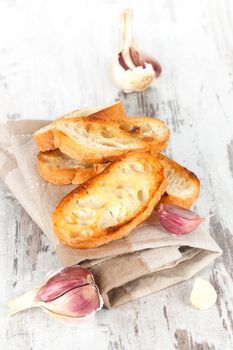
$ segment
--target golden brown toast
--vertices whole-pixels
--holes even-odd
[[[164,168],[167,183],[165,192],[160,200],[159,204],[163,203],[172,204],[178,205],[185,208],[190,208],[194,202],[195,202],[199,195],[200,189],[200,182],[196,175],[190,171],[164,155],[160,154],[159,157],[160,162]]]
[[[131,151],[139,151],[143,152],[148,151],[156,155],[165,148],[169,136],[169,132],[163,121],[155,118],[145,117],[131,117],[116,121],[104,119],[100,119],[92,116],[81,118],[74,123],[69,122],[58,125],[54,131],[55,139],[54,143],[61,151],[72,158],[80,160],[81,162],[94,163],[100,163],[114,160],[118,157]]]
[[[68,157],[58,150],[38,153],[38,164],[40,175],[48,182],[60,185],[64,185],[72,183],[75,184],[79,184],[94,176],[104,170],[108,163],[96,164],[83,164],[76,160]],[[200,182],[196,175],[190,171],[164,155],[160,154],[159,157],[160,161],[164,168],[165,174],[167,178],[166,192],[163,195],[159,203],[166,203],[175,204],[185,208],[190,208],[198,197],[200,189]]]
[[[61,200],[52,215],[52,221],[54,230],[60,240],[66,245],[76,248],[93,248],[123,237],[129,234],[135,227],[148,218],[164,192],[166,184],[163,168],[158,160],[148,153],[131,152],[121,157],[106,167],[104,171],[96,176],[87,181],[74,190]]]
[[[76,184],[80,184],[99,173],[108,165],[104,163],[100,164],[94,164],[82,163],[77,160],[71,158],[62,153],[59,149],[50,151],[40,152],[37,156],[37,163],[40,176],[49,182],[58,185],[66,185],[71,183]]]
[[[125,118],[126,114],[122,104],[119,101],[112,104],[107,105],[96,108],[90,108],[78,109],[64,116],[57,119],[48,125],[40,129],[34,133],[34,138],[37,145],[40,151],[46,151],[53,150],[56,148],[54,144],[54,135],[53,131],[57,125],[68,122],[73,122],[77,121],[81,117],[85,117],[91,115],[100,119],[106,119],[104,118],[110,119],[117,120]]]

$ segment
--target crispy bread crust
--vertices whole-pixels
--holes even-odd
[[[167,188],[159,203],[175,204],[185,208],[190,208],[199,196],[200,186],[200,182],[196,175],[176,162],[161,154],[160,153],[159,158],[161,163],[165,170],[165,176],[167,170],[170,169],[174,170],[173,178],[167,180]],[[59,185],[74,184],[80,184],[92,177],[103,171],[108,164],[109,163],[96,164],[90,165],[90,167],[83,168],[79,166],[67,167],[65,161],[60,163],[59,168],[53,160],[48,161],[48,157],[54,158],[63,156],[59,150],[54,150],[56,151],[40,152],[37,157],[38,159],[38,166],[40,175],[48,182]],[[176,197],[169,188],[169,182],[178,179],[185,182],[190,189],[190,193],[182,196],[182,190]]]
[[[44,153],[47,154],[47,155],[52,154],[50,153],[55,151],[49,151],[42,153],[41,151],[37,156],[37,164],[40,176],[45,180],[51,183],[58,185],[66,185],[72,183],[72,181],[75,176],[76,172],[76,168],[64,168],[60,167],[60,168],[57,167],[52,164],[48,163],[44,157]]]
[[[80,161],[91,163],[100,163],[108,161],[112,161],[116,159],[120,156],[129,152],[134,151],[143,152],[148,151],[155,155],[165,148],[169,136],[169,132],[163,121],[155,118],[143,117],[133,117],[118,121],[114,121],[105,119],[100,121],[99,119],[92,116],[91,116],[80,119],[80,125],[91,125],[96,135],[100,134],[103,127],[106,130],[114,133],[114,138],[116,135],[120,143],[125,144],[133,142],[135,146],[127,148],[117,147],[113,148],[111,147],[103,149],[96,144],[95,147],[90,147],[82,143],[82,144],[74,137],[72,137],[72,132],[68,125],[66,129],[62,128],[54,130],[55,140],[55,145],[64,153],[72,158],[82,160]],[[149,124],[154,130],[158,129],[158,135],[155,137],[156,131],[153,134],[143,131],[143,124]],[[107,141],[112,140],[109,137]]]
[[[125,119],[126,115],[124,108],[120,101],[115,103],[107,106],[100,110],[97,108],[83,109],[79,109],[72,112],[64,116],[57,119],[50,124],[49,123],[49,128],[43,128],[34,133],[34,139],[40,151],[44,152],[47,151],[56,149],[54,142],[54,135],[53,131],[56,126],[65,122],[69,121],[74,122],[78,120],[84,115],[86,116],[91,115],[100,119],[104,119],[106,118],[112,120],[116,120]]]
[[[34,134],[34,139],[38,147],[42,152],[56,149],[55,145],[54,144],[54,136],[53,129],[49,129],[51,130],[47,130],[42,133],[38,133]]]
[[[197,176],[186,168],[182,166],[173,160],[169,158],[164,155],[160,154],[159,159],[163,167],[166,169],[167,167],[172,168],[175,170],[176,176],[178,176],[183,179],[183,180],[192,184],[192,190],[189,196],[182,197],[181,195],[177,196],[171,195],[173,194],[168,192],[170,191],[167,188],[166,191],[158,204],[174,204],[180,206],[184,208],[190,208],[194,203],[198,197],[200,192],[200,181]],[[169,182],[168,179],[167,182]]]
[[[50,183],[58,185],[65,185],[73,183],[74,184],[80,184],[101,172],[106,166],[106,164],[94,164],[88,167],[75,166],[71,168],[64,165],[60,165],[58,166],[54,163],[52,161],[48,162],[47,158],[61,157],[61,152],[58,150],[53,150],[45,152],[40,152],[37,156],[37,164],[40,176]]]
[[[159,119],[154,117],[136,116],[129,116],[127,119],[129,125],[133,125],[143,129],[145,129],[145,125],[149,123],[150,124],[154,125],[156,124],[162,128],[163,128],[164,134],[163,139],[161,140],[157,139],[157,144],[159,144],[158,148],[162,149],[161,150],[165,149],[170,136],[170,132],[163,121]],[[148,137],[144,137],[145,139]],[[164,128],[165,125],[165,130]],[[148,138],[150,137],[149,135]]]
[[[77,185],[81,184],[91,178],[102,172],[106,167],[108,165],[105,163],[101,163],[103,164],[94,164],[94,165],[93,169],[88,170],[90,171],[84,172],[79,171],[83,169],[78,169],[73,179],[72,180],[72,184],[77,184]]]
[[[109,242],[123,237],[127,235],[138,225],[149,217],[155,206],[158,202],[165,189],[166,185],[165,176],[161,165],[158,160],[148,153],[140,154],[136,152],[133,152],[122,157],[105,168],[105,169],[102,173],[87,181],[63,198],[56,208],[52,215],[52,221],[54,230],[58,238],[66,245],[68,245],[74,248],[91,248],[100,246]],[[119,166],[127,164],[132,160],[142,164],[146,167],[149,164],[151,171],[150,173],[145,172],[146,176],[151,182],[151,186],[148,190],[149,195],[148,199],[142,202],[135,215],[122,222],[111,227],[100,229],[97,225],[91,234],[85,236],[80,232],[76,232],[75,224],[66,223],[67,216],[72,215],[75,210],[75,206],[74,203],[88,195],[104,181],[106,181],[110,175],[116,177],[115,181],[117,182],[120,175],[119,173]],[[127,183],[131,181],[129,176]],[[123,198],[121,203],[125,205]]]

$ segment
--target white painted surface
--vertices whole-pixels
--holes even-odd
[[[233,239],[230,231],[233,227],[233,17],[233,1],[203,0],[92,1],[62,0],[0,0],[0,120],[19,118],[53,118],[79,107],[108,103],[120,96],[130,114],[156,115],[167,122],[172,134],[167,151],[174,159],[190,168],[202,179],[202,193],[197,205],[200,212],[207,215],[213,211],[215,215],[211,220],[211,232],[224,251],[223,257],[200,274],[211,280],[218,292],[218,304],[210,310],[203,312],[192,309],[188,301],[192,280],[111,311],[104,310],[98,314],[95,323],[75,329],[62,326],[46,316],[39,310],[32,310],[17,315],[8,321],[2,316],[0,320],[0,350],[81,349],[117,350],[122,349],[165,350],[176,349],[232,349],[233,345],[233,283],[233,263],[232,259]],[[34,285],[59,264],[46,239],[2,183],[0,190],[0,272],[1,276],[0,295],[1,302],[19,294]],[[142,94],[125,95],[118,92],[109,81],[108,67],[118,46],[118,27],[120,11],[125,7],[132,7],[135,11],[135,32],[138,46],[158,58],[162,65],[163,72],[155,87]]]

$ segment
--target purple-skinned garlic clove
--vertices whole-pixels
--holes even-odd
[[[94,283],[93,275],[88,270],[77,265],[69,266],[63,269],[59,272],[49,276],[47,280],[39,290],[36,295],[36,299],[42,301],[46,301],[44,302],[50,301],[58,297],[68,291],[76,287],[78,287],[92,283]]]
[[[204,220],[197,214],[190,210],[180,207],[176,205],[168,204],[161,204],[158,210],[158,219],[161,226],[168,232],[172,234],[177,236],[185,234],[190,233],[196,229]]]
[[[153,69],[155,72],[157,78],[161,75],[162,71],[162,68],[159,62],[155,59],[151,57],[146,54],[141,54],[143,58],[144,62],[145,62],[152,65]]]
[[[97,310],[98,310],[101,304],[97,288],[93,285],[86,285],[79,287],[75,288],[68,291],[59,297],[49,302],[39,304],[43,307],[52,312],[63,316],[76,317],[84,317],[91,314]]]
[[[135,49],[135,48],[131,46],[129,49],[129,51],[131,59],[136,67],[141,66],[144,68],[145,68],[145,61],[143,57],[139,52],[139,51]]]
[[[48,276],[46,280],[32,290],[17,298],[12,300],[8,303],[9,309],[9,315],[12,315],[23,310],[33,307],[40,307],[50,316],[68,324],[76,325],[80,320],[94,315],[96,311],[100,310],[103,305],[103,301],[93,277],[92,273],[87,269],[77,265],[70,266]]]

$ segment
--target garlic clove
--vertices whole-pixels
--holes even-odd
[[[214,288],[210,282],[200,278],[196,278],[194,284],[190,297],[190,301],[193,306],[194,307],[198,309],[203,310],[207,309],[213,306],[216,302],[217,298],[217,294]]]
[[[53,300],[48,302],[44,302],[40,303],[42,307],[49,311],[62,316],[71,317],[84,317],[96,311],[100,308],[101,304],[99,293],[95,285],[86,285],[84,286],[78,287],[70,290],[59,297]]]
[[[43,310],[49,317],[54,319],[59,322],[62,323],[67,326],[79,326],[83,324],[89,323],[90,321],[94,320],[95,316],[95,312],[94,312],[91,314],[84,317],[72,317],[60,315],[43,308]]]
[[[77,265],[70,266],[48,276],[48,277],[42,284],[21,296],[13,300],[8,303],[9,309],[9,316],[31,307],[40,307],[48,314],[67,323],[76,323],[75,319],[81,319],[94,314],[97,311],[101,309],[103,305],[103,301],[95,282],[93,276],[90,271]]]
[[[170,233],[176,236],[186,234],[191,232],[199,226],[199,225],[205,220],[198,215],[190,210],[174,205],[170,204],[163,204],[159,206],[158,214],[158,218],[159,222],[164,229]]]
[[[134,47],[130,47],[129,49],[131,58],[136,67],[141,66],[144,68],[146,67],[146,63],[151,65],[155,73],[155,76],[158,77],[161,75],[162,69],[161,65],[160,64],[157,60],[152,57],[148,55],[143,53],[139,53]]]
[[[155,59],[151,57],[146,54],[141,54],[144,61],[145,62],[149,64],[151,64],[151,67],[152,65],[154,71],[155,71],[156,78],[160,76],[162,72],[162,68],[159,62]]]
[[[120,67],[121,67],[125,70],[126,70],[130,69],[128,65],[126,63],[122,54],[123,53],[119,53],[118,56],[118,61],[120,65]]]
[[[130,47],[129,50],[130,55],[131,59],[136,67],[141,66],[144,68],[145,68],[145,61],[143,57],[134,47]]]
[[[57,273],[48,276],[47,280],[39,290],[36,296],[36,300],[45,301],[45,302],[50,301],[58,297],[68,291],[76,287],[82,286],[93,282],[93,276],[88,270],[76,265],[73,266],[69,266],[63,269]]]

